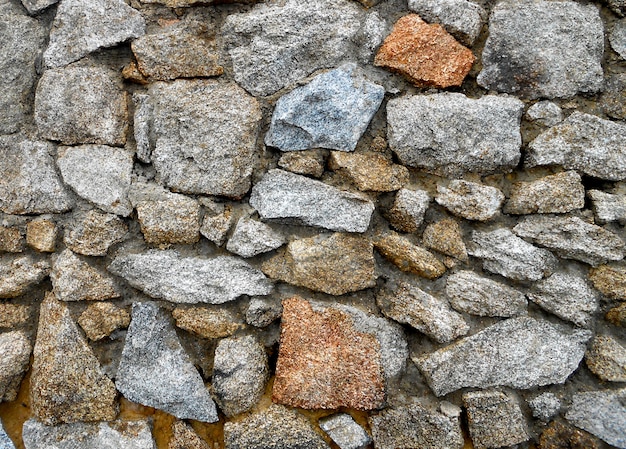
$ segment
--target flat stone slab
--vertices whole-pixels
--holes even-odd
[[[31,342],[25,332],[21,331],[12,331],[0,334],[0,353],[2,356],[0,359],[0,402],[13,401],[17,398],[18,392],[24,375],[29,368],[30,357],[32,350]],[[2,437],[0,437],[0,448],[2,448]],[[0,421],[0,429],[2,429],[2,425]]]
[[[486,12],[479,4],[466,0],[410,0],[408,3],[409,9],[417,13],[421,18],[430,23],[439,23],[451,34],[464,45],[471,46],[477,37],[487,16]]]
[[[380,236],[374,240],[374,246],[383,256],[402,271],[412,273],[428,279],[436,279],[445,273],[446,269],[445,265],[436,257],[431,253],[425,249],[412,243],[409,239],[399,234],[393,232],[389,232]]]
[[[609,444],[622,449],[626,448],[626,408],[623,403],[626,398],[626,389],[606,390],[577,393],[572,397],[572,402],[565,417],[570,422],[576,426],[600,438]]]
[[[20,255],[5,255],[0,257],[0,298],[15,298],[24,294],[28,289],[42,281],[50,272],[50,263],[46,260],[41,260],[29,255],[24,256]]]
[[[451,180],[448,186],[438,185],[437,188],[438,193],[434,200],[443,206],[455,215],[469,220],[482,221],[487,221],[493,218],[499,213],[505,198],[503,193],[498,189],[494,187],[463,180]]]
[[[503,211],[508,214],[557,213],[564,213],[583,208],[585,201],[585,190],[580,175],[573,170],[551,175],[529,182],[515,182],[511,187],[508,199],[504,206]]]
[[[349,153],[332,151],[329,160],[329,167],[333,170],[345,176],[361,191],[366,191],[385,192],[399,190],[409,182],[409,172],[407,168],[399,164],[395,164],[389,159],[378,153]]]

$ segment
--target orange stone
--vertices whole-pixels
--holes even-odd
[[[470,70],[475,60],[473,53],[458,42],[438,24],[429,25],[416,14],[408,14],[397,21],[391,33],[385,40],[375,58],[374,65],[387,68],[404,76],[419,87],[436,87],[443,88],[451,86],[460,86]]]
[[[380,352],[380,344],[373,335],[357,331],[354,327],[351,316],[342,311],[328,306],[316,312],[309,302],[301,298],[294,297],[283,301],[283,309],[280,342],[273,393],[274,402],[306,409],[333,409],[344,407],[365,410],[381,408],[385,401],[385,383]]]

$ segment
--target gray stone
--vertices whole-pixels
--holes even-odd
[[[358,424],[354,420],[348,413],[339,413],[320,419],[319,422],[320,428],[329,435],[335,444],[341,449],[365,449],[372,441],[370,437],[364,429]]]
[[[530,239],[537,244],[549,248],[562,258],[578,260],[594,266],[610,261],[618,261],[624,257],[624,243],[619,236],[599,226],[588,223],[577,217],[545,216],[530,216],[521,221],[513,228],[513,232],[519,236]]]
[[[574,171],[569,171],[547,176],[531,182],[517,182],[513,184],[509,193],[509,198],[504,207],[503,211],[508,214],[556,213],[564,213],[583,208],[585,201],[585,190],[580,175]]]
[[[147,163],[151,163],[150,128],[153,111],[153,107],[150,101],[150,96],[146,94],[136,93],[132,97],[135,108],[133,121],[134,125],[134,136],[136,143],[136,154],[138,159],[142,162]]]
[[[245,317],[246,323],[253,326],[262,328],[267,326],[280,317],[283,309],[280,301],[270,297],[253,297],[250,301],[245,313]]]
[[[126,217],[133,211],[127,196],[129,191],[133,166],[133,156],[128,150],[101,145],[85,145],[71,147],[59,147],[57,163],[64,181],[68,185],[80,196],[94,204],[105,212],[117,214]]]
[[[27,9],[30,14],[34,14],[58,2],[60,0],[21,0],[24,7]]]
[[[479,5],[471,1],[465,0],[409,0],[409,9],[415,12],[423,19],[430,23],[440,23],[444,28],[448,32],[465,45],[471,47],[480,32],[487,15],[486,11]]]
[[[265,137],[265,144],[286,151],[304,150],[315,148],[323,148],[344,151],[354,151],[359,140],[382,102],[384,95],[384,88],[367,80],[364,75],[360,73],[355,64],[346,64],[337,69],[318,75],[307,84],[294,90],[280,98],[275,106],[269,131]]]
[[[599,100],[600,105],[605,114],[612,118],[624,120],[626,117],[626,74],[622,73],[607,76],[606,80],[605,89]]]
[[[57,10],[50,34],[50,41],[48,47],[44,53],[44,62],[49,67],[60,67],[78,60],[92,52],[102,48],[110,47],[145,34],[145,21],[140,12],[129,6],[122,0],[91,0],[87,2],[80,0],[63,0]]]
[[[594,93],[603,88],[603,71],[601,63],[604,46],[604,31],[598,8],[594,5],[582,5],[572,1],[505,1],[497,4],[491,13],[489,24],[489,34],[482,57],[483,69],[477,78],[478,84],[488,89],[509,93],[528,98],[562,98],[574,96],[579,92]]]
[[[524,164],[528,167],[548,165],[560,165],[566,169],[577,170],[591,176],[609,180],[619,180],[626,179],[626,151],[623,146],[623,141],[626,137],[626,124],[605,120],[593,115],[583,113],[576,111],[561,123],[543,132],[528,145],[528,150]]]
[[[611,46],[615,52],[619,54],[622,59],[626,59],[626,20],[623,19],[615,22],[609,34],[609,41]]]
[[[46,70],[38,82],[35,99],[35,122],[42,137],[69,145],[88,143],[119,146],[125,144],[128,125],[127,95],[122,89],[120,75],[107,69],[98,67],[82,67],[71,66],[60,69]]]
[[[597,223],[619,222],[621,224],[626,224],[626,196],[619,194],[612,194],[597,190],[589,190],[587,194],[591,201]]]
[[[257,405],[265,391],[265,387],[269,376],[268,359],[265,349],[253,335],[238,337],[231,337],[220,340],[215,351],[212,380],[212,386],[216,396],[216,400],[222,412],[229,417],[248,411]]]
[[[143,291],[152,297],[178,303],[200,303],[219,304],[237,299],[240,295],[267,295],[272,291],[273,285],[263,274],[239,258],[228,256],[219,256],[212,258],[184,257],[172,250],[149,250],[139,254],[119,254],[108,267],[109,271],[125,279],[130,285]]]
[[[206,213],[200,228],[200,233],[209,240],[219,246],[221,246],[225,243],[228,232],[235,222],[235,217],[231,206],[226,206],[223,211],[214,215],[207,214]]]
[[[600,335],[595,338],[585,356],[585,360],[588,367],[593,373],[603,381],[616,382],[626,382],[626,347],[622,345],[619,341],[609,336]]]
[[[388,128],[387,132],[390,146],[403,164],[446,176],[461,175],[468,171],[483,174],[506,171],[510,171],[517,166],[521,156],[520,151],[521,144],[520,123],[524,105],[521,101],[514,98],[486,95],[479,99],[471,99],[460,93],[440,93],[442,94],[405,96],[390,100],[387,105]]]
[[[13,401],[16,399],[22,379],[28,369],[29,365],[32,346],[26,334],[22,331],[13,331],[0,334],[0,403],[6,401]],[[2,439],[0,436],[0,449],[2,446]]]
[[[253,187],[249,202],[259,213],[262,220],[275,220],[283,223],[307,225],[324,228],[336,231],[355,232],[363,232],[367,230],[375,205],[366,197],[362,195],[344,191],[318,181],[299,175],[277,169],[272,169],[266,173],[262,180]]]
[[[468,250],[469,254],[483,260],[483,268],[494,273],[519,281],[536,281],[551,273],[557,263],[557,259],[547,250],[535,247],[515,235],[509,229],[501,228],[490,232],[472,231],[472,245]]]
[[[553,126],[561,122],[564,119],[562,110],[558,104],[550,101],[538,101],[529,108],[526,113],[526,118],[530,120],[545,126]]]
[[[470,220],[483,221],[487,221],[495,217],[499,212],[505,198],[503,193],[497,188],[463,180],[451,180],[447,187],[440,185],[437,186],[438,195],[435,197],[435,201],[446,208],[455,215]]]
[[[233,233],[226,246],[227,250],[242,257],[249,258],[278,248],[287,242],[283,235],[266,224],[250,218],[240,218]]]
[[[0,136],[0,152],[2,156],[2,164],[0,164],[0,209],[7,214],[28,214],[59,213],[67,211],[73,207],[74,203],[65,188],[55,170],[53,155],[55,150],[52,144],[41,141],[30,141],[21,136]]]
[[[89,256],[102,256],[106,255],[110,247],[121,242],[125,239],[128,232],[128,226],[116,215],[103,213],[93,210],[87,212],[77,214],[67,225],[65,229],[64,240],[65,245],[76,253]]]
[[[539,306],[565,320],[570,321],[579,326],[588,328],[592,325],[594,315],[598,308],[598,293],[588,285],[584,278],[569,273],[557,272],[549,277],[534,284],[531,290],[527,293],[527,297]]]
[[[15,446],[9,437],[4,429],[1,420],[0,423],[0,449],[15,449]]]
[[[392,289],[387,289],[378,294],[376,298],[377,303],[384,315],[401,323],[406,323],[440,343],[447,343],[469,332],[469,327],[461,315],[453,310],[445,299],[439,299],[406,282],[402,282]]]
[[[626,389],[607,390],[584,392],[574,394],[571,405],[566,415],[566,419],[576,426],[621,449],[626,448],[626,408],[624,404],[626,397]]]
[[[527,301],[524,294],[504,284],[479,275],[471,271],[464,270],[454,273],[447,278],[445,293],[452,307],[458,311],[480,316],[509,317],[526,314],[527,308]]]
[[[182,419],[192,419],[204,422],[217,422],[218,418],[216,407],[200,375],[192,363],[179,341],[174,328],[166,314],[155,303],[133,303],[132,317],[116,376],[116,387],[128,400],[159,409]]]
[[[396,195],[392,206],[385,215],[393,227],[400,231],[412,233],[417,232],[423,221],[425,213],[429,206],[431,198],[427,191],[419,190],[412,190],[403,188],[398,191]]]
[[[525,317],[518,317],[499,322],[479,332],[432,353],[421,356],[414,360],[437,397],[464,387],[485,388],[495,386],[507,386],[518,389],[526,389],[550,384],[563,383],[577,368],[584,355],[586,342],[591,338],[591,332],[583,330],[570,330],[563,327],[557,327],[546,321]]]
[[[5,255],[0,258],[0,298],[14,298],[23,295],[30,287],[35,285],[42,281],[50,273],[50,265],[46,260],[38,259],[28,255],[24,256],[12,255]]]
[[[561,407],[561,402],[555,394],[548,392],[540,394],[533,398],[527,401],[528,404],[534,417],[540,419],[545,422],[549,421],[558,414]]]
[[[30,419],[24,423],[22,435],[25,449],[102,449],[106,448],[127,449],[157,449],[152,436],[150,420],[121,420],[108,422],[63,424],[55,426],[47,426],[34,419]]]

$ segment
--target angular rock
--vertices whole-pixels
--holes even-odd
[[[47,261],[35,259],[31,256],[25,256],[7,255],[0,257],[0,298],[14,298],[22,295],[32,286],[37,284],[45,278],[50,273],[50,266]]]
[[[564,448],[579,449],[600,449],[603,444],[599,440],[588,433],[577,429],[564,421],[558,419],[551,422],[549,426],[542,432],[539,441],[539,449],[560,449]]]
[[[22,0],[23,6],[27,9],[30,14],[34,14],[58,2],[60,0]]]
[[[133,118],[134,128],[133,132],[136,143],[136,157],[142,162],[147,163],[151,162],[150,130],[153,107],[150,102],[150,95],[139,93],[134,93],[132,98],[135,109]],[[121,73],[125,76],[124,72]]]
[[[398,191],[396,195],[392,206],[385,215],[393,227],[400,231],[411,233],[417,232],[423,221],[425,212],[428,208],[431,199],[429,194],[425,191],[421,190],[412,190],[403,188]]]
[[[19,253],[23,251],[23,238],[19,228],[15,227],[10,227],[0,226],[0,253],[3,252]]]
[[[209,240],[218,246],[222,246],[226,242],[226,237],[230,229],[234,225],[235,219],[231,206],[226,206],[223,211],[214,215],[207,214],[206,213],[200,228],[200,233]]]
[[[91,0],[87,2],[80,0],[63,0],[57,10],[50,34],[50,41],[48,47],[44,53],[44,63],[49,67],[61,67],[78,60],[92,52],[102,48],[111,47],[128,40],[142,36],[145,32],[146,23],[140,12],[129,6],[122,0]]]
[[[212,258],[184,257],[172,250],[149,250],[138,254],[119,254],[108,267],[109,271],[123,278],[132,286],[144,292],[153,298],[162,299],[176,303],[200,303],[219,304],[237,299],[240,295],[268,295],[273,287],[271,282],[259,271],[255,269],[239,258],[228,256],[219,256]]]
[[[0,449],[15,449],[15,446],[5,431],[2,425],[2,423],[0,420]]]
[[[603,88],[603,71],[601,63],[604,45],[604,31],[598,8],[593,5],[583,5],[572,1],[558,2],[544,1],[532,2],[528,1],[520,2],[501,2],[492,10],[489,22],[489,34],[482,57],[483,69],[477,77],[478,84],[488,89],[517,95],[528,98],[561,98],[572,97],[579,92],[594,93]]]
[[[445,293],[452,307],[458,311],[480,316],[503,317],[510,317],[527,314],[527,301],[524,294],[504,284],[479,275],[472,271],[465,270],[454,273],[447,278]]]
[[[597,290],[598,290],[604,295],[609,298],[623,301],[626,300],[626,268],[620,266],[602,265],[589,271],[589,279]]]
[[[36,418],[48,426],[52,425],[82,421],[109,421],[115,419],[118,409],[116,401],[117,392],[113,383],[103,372],[97,359],[71,317],[67,305],[57,300],[52,293],[47,293],[40,309],[38,332],[33,354],[34,358],[30,383],[31,410]]]
[[[283,310],[281,301],[271,298],[256,297],[251,299],[245,313],[245,319],[247,324],[257,327],[266,327],[281,316]]]
[[[199,4],[212,3],[212,0],[207,1],[205,0],[139,0],[145,4],[158,4],[166,6],[172,8],[176,8],[193,6]]]
[[[588,367],[591,371],[603,381],[618,382],[626,382],[626,348],[615,339],[609,336],[600,335],[595,337],[585,356],[585,360]]]
[[[387,133],[390,147],[397,155],[403,164],[424,169],[431,172],[448,176],[460,176],[468,172],[487,174],[497,172],[510,171],[517,166],[521,156],[520,151],[521,144],[520,123],[524,105],[521,101],[514,98],[486,95],[479,99],[471,99],[460,93],[440,93],[442,94],[406,96],[390,100],[387,105],[388,128]]]
[[[32,309],[27,305],[13,304],[9,302],[2,301],[0,304],[0,328],[5,328],[10,329],[15,328],[27,322],[31,315]]]
[[[540,394],[532,399],[527,401],[534,417],[540,419],[545,422],[549,421],[558,414],[561,407],[561,402],[555,394],[548,392]]]
[[[526,118],[545,126],[553,126],[563,121],[563,112],[559,105],[550,101],[538,101],[529,108],[526,113]]]
[[[355,64],[346,64],[337,69],[316,76],[306,85],[295,89],[278,100],[273,113],[270,128],[265,137],[265,144],[283,151],[293,151],[320,148],[344,151],[354,151],[359,140],[382,102],[384,95],[384,87],[368,81]]]
[[[105,302],[99,302],[97,303],[89,304],[79,317],[78,323],[85,332],[89,340],[95,341],[103,339],[111,335],[115,330],[128,327],[130,323],[130,314],[124,309],[118,307],[111,303]]]
[[[219,420],[215,405],[202,379],[178,340],[175,330],[165,313],[154,303],[133,303],[132,319],[127,335],[116,377],[116,387],[128,400],[159,409],[175,416],[180,419],[192,419],[204,422],[215,422]]]
[[[422,242],[426,248],[435,250],[441,253],[455,258],[465,262],[468,258],[467,250],[463,241],[463,237],[461,229],[459,225],[455,220],[449,219],[444,219],[437,222],[429,224],[424,230],[422,237]]]
[[[26,232],[26,241],[27,245],[39,252],[54,252],[56,247],[56,242],[58,234],[57,226],[53,221],[45,219],[36,219],[28,222]]]
[[[191,426],[183,421],[177,420],[172,425],[172,435],[168,444],[168,449],[211,449],[208,443],[201,438],[194,430]]]
[[[621,303],[620,305],[611,309],[606,313],[605,317],[607,321],[617,326],[626,327],[626,303]]]
[[[16,399],[22,379],[28,369],[32,348],[31,343],[25,333],[21,331],[11,331],[13,332],[0,333],[0,403],[4,401],[12,401]]]
[[[182,307],[178,306],[173,310],[172,315],[176,321],[176,326],[203,338],[214,339],[228,337],[245,326],[235,314],[228,310],[224,309],[204,306],[200,307]]]
[[[505,198],[503,193],[497,188],[463,180],[451,180],[447,187],[440,185],[437,186],[438,195],[435,197],[435,201],[446,208],[451,212],[456,215],[469,220],[483,221],[487,221],[495,217],[499,212]]]
[[[576,426],[596,436],[609,444],[622,449],[626,447],[626,408],[623,403],[626,398],[626,389],[606,390],[577,393],[572,397],[572,403],[565,417],[570,422]]]
[[[601,107],[605,114],[612,118],[622,120],[626,119],[626,74],[621,73],[606,77],[604,93],[600,96],[599,101]],[[626,6],[626,1],[624,5]]]
[[[293,173],[311,176],[315,178],[321,177],[324,172],[326,151],[319,149],[313,150],[305,150],[294,152],[286,152],[282,154],[278,162],[278,166]]]
[[[364,449],[373,442],[370,437],[364,429],[358,424],[354,420],[348,413],[339,413],[320,419],[319,422],[320,428],[329,435],[332,440],[341,449]]]
[[[332,152],[329,161],[329,167],[334,171],[345,174],[355,185],[359,190],[364,191],[389,192],[401,189],[409,180],[409,172],[407,168],[401,165],[395,164],[380,154],[372,153],[356,153],[352,154],[336,152]]]
[[[512,184],[508,199],[503,210],[506,214],[528,214],[537,213],[541,214],[550,213],[564,213],[583,208],[585,201],[585,190],[580,175],[574,171],[568,171],[547,176],[531,182],[516,182]]]
[[[471,50],[459,44],[440,24],[430,25],[425,22],[416,14],[410,14],[401,18],[396,22],[390,35],[386,37],[375,58],[374,65],[387,68],[402,75],[414,84],[420,87],[433,87],[444,88],[452,86],[460,86],[470,70],[475,60]]]
[[[563,383],[578,366],[585,352],[585,344],[591,336],[591,332],[577,329],[570,330],[552,325],[546,321],[525,317],[518,317],[496,323],[479,332],[432,353],[421,356],[415,362],[437,396],[441,396],[464,387],[486,388],[493,386],[507,386],[518,389],[526,389],[550,384]]]
[[[290,224],[298,224],[324,228],[335,231],[354,232],[366,232],[375,206],[367,197],[357,194],[340,190],[334,187],[306,177],[277,169],[272,169],[265,174],[261,181],[253,187],[249,202],[259,213],[262,220],[273,220]]]
[[[612,194],[597,190],[589,190],[587,193],[592,203],[595,217],[598,223],[618,222],[621,224],[626,224],[626,196],[618,194]]]
[[[266,224],[250,218],[240,218],[233,233],[226,246],[227,250],[242,257],[248,258],[274,250],[286,243],[286,239],[283,235]]]
[[[121,242],[125,239],[128,232],[128,227],[120,218],[115,215],[101,213],[94,210],[91,210],[86,213],[81,213],[75,216],[70,225],[66,227],[64,237],[64,243],[73,251],[80,254],[90,256],[103,256],[107,254],[109,248],[114,245]]]
[[[615,52],[619,54],[622,59],[626,59],[626,20],[620,20],[615,22],[612,28],[609,33],[609,41],[611,46]]]
[[[401,270],[405,272],[409,272],[430,279],[434,279],[441,276],[446,270],[446,267],[430,252],[412,243],[407,239],[393,232],[390,232],[381,236],[374,241],[375,248],[387,259]]]
[[[126,134],[128,127],[128,104],[127,94],[121,89],[121,77],[116,73],[104,68],[96,67],[82,67],[70,66],[65,68],[45,71],[38,83],[35,99],[35,122],[41,137],[51,140],[59,141],[66,145],[85,144],[96,144],[120,146],[126,142]]]

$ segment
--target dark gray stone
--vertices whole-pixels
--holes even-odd
[[[9,437],[4,429],[1,420],[0,422],[0,449],[15,449],[15,447],[13,443]]]
[[[626,400],[626,389],[608,390],[584,392],[574,394],[572,402],[566,415],[566,419],[576,426],[621,449],[626,448],[626,408],[623,404]]]
[[[60,0],[21,0],[24,7],[27,9],[30,14],[34,14],[58,2]]]
[[[262,328],[267,326],[277,319],[282,315],[283,308],[280,300],[272,297],[253,297],[250,301],[245,313],[245,317],[246,323],[253,326]]]
[[[444,28],[464,45],[471,47],[478,35],[487,16],[486,12],[479,4],[466,0],[409,0],[409,9],[417,13],[421,18],[430,23],[440,23]]]
[[[600,105],[602,109],[609,117],[622,120],[626,119],[626,74],[622,73],[618,73],[607,77],[606,82],[605,89],[599,100]]]

